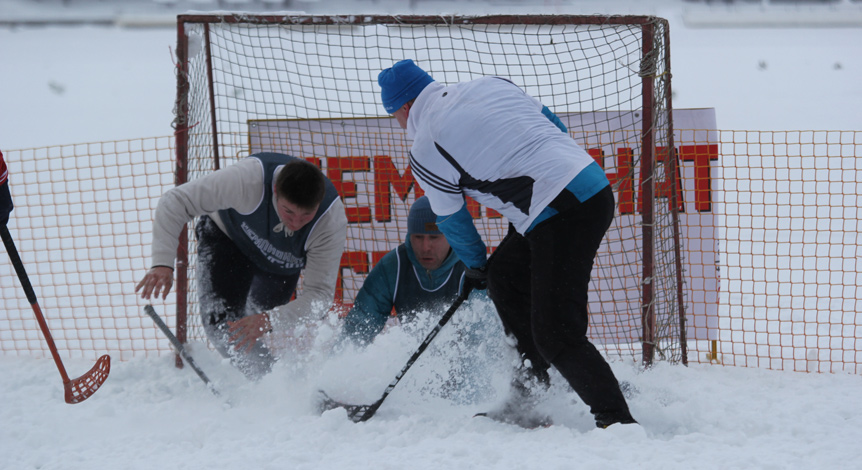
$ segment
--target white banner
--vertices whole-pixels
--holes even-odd
[[[392,118],[249,121],[250,152],[276,151],[307,159],[319,164],[342,195],[350,224],[337,297],[350,304],[369,269],[380,257],[403,241],[408,207],[421,192],[408,167],[406,134]],[[616,219],[597,257],[591,292],[592,338],[599,342],[638,342],[641,334],[642,234],[641,230],[642,194],[640,190],[640,125],[638,112],[559,114],[574,137],[602,166],[615,188],[618,205]],[[714,224],[712,186],[718,150],[714,109],[674,110],[675,135],[674,139],[678,165],[678,199],[687,335],[688,339],[717,339],[718,280],[718,249]],[[669,176],[659,169],[656,173],[656,238],[662,240],[656,250],[655,289],[657,315],[674,315],[676,291],[672,227],[667,216],[671,208]],[[495,247],[505,234],[507,223],[500,215],[469,201],[478,229],[489,247]],[[666,160],[667,150],[660,147],[654,152],[659,163]]]

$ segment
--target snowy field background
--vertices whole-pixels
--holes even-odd
[[[51,358],[0,357],[0,469],[182,468],[343,469],[445,468],[554,469],[589,468],[862,468],[862,404],[858,398],[862,376],[839,374],[806,374],[698,364],[686,368],[662,365],[644,373],[625,361],[612,364],[616,374],[639,390],[629,402],[640,425],[594,430],[589,412],[557,377],[544,406],[557,424],[531,431],[470,417],[501,400],[509,358],[503,350],[477,350],[474,357],[490,359],[481,373],[492,386],[470,404],[439,397],[440,376],[450,368],[451,327],[446,328],[369,422],[354,425],[340,409],[317,415],[312,406],[315,389],[322,387],[339,399],[369,403],[379,397],[417,345],[416,336],[394,330],[364,353],[328,358],[319,350],[304,362],[285,361],[260,383],[249,384],[218,356],[200,345],[193,345],[195,357],[233,406],[211,395],[190,369],[174,369],[172,356],[115,361],[106,385],[82,405],[65,405],[62,384]],[[171,50],[176,41],[174,29],[127,29],[112,27],[4,27],[0,31],[0,148],[9,149],[169,135],[175,87]],[[692,12],[728,13],[715,7],[667,0],[644,5],[645,11],[670,19],[675,108],[716,107],[719,129],[778,130],[862,130],[862,27],[693,28]],[[419,7],[459,13],[505,13],[518,7],[487,2],[413,2]],[[360,9],[367,13],[432,13],[391,7],[394,2],[340,1],[328,13]],[[601,10],[582,11],[564,2],[535,2],[531,13],[593,13]],[[93,366],[90,360],[64,359],[70,375],[75,378]],[[0,0],[0,21],[14,16],[23,1]],[[481,314],[466,308],[455,316],[462,321]],[[637,10],[628,3],[613,3],[627,13]],[[774,7],[779,16],[794,12],[791,7]],[[310,9],[323,9],[318,2],[306,2]],[[806,9],[798,7],[795,18],[805,17]],[[814,23],[820,9],[807,16]]]
[[[418,8],[394,7],[398,2],[343,0],[328,2],[296,2],[313,8],[313,13],[459,13],[470,14],[509,13],[625,13],[656,14],[670,21],[674,108],[716,108],[719,130],[862,130],[862,87],[858,86],[862,71],[862,5],[857,1],[844,16],[859,19],[856,27],[787,27],[795,21],[815,23],[818,17],[839,14],[842,10],[805,7],[773,7],[766,15],[758,5],[730,9],[708,8],[698,3],[669,0],[635,3],[628,0],[577,3],[524,1],[529,7],[478,1],[413,2]],[[176,83],[172,51],[176,44],[176,28],[127,28],[90,26],[32,27],[0,27],[0,149],[15,149],[171,135]],[[767,18],[789,16],[789,20],[772,27],[748,28],[698,28],[705,16],[721,14],[742,22],[749,14]],[[28,16],[30,1],[0,0],[0,19]]]

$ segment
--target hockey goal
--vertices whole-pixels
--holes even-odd
[[[278,151],[317,162],[335,184],[345,203],[350,226],[335,301],[349,305],[374,262],[404,239],[407,209],[420,192],[407,165],[407,136],[381,107],[376,77],[380,70],[409,57],[444,85],[490,75],[507,77],[558,114],[574,137],[603,166],[614,187],[618,203],[615,221],[597,257],[591,293],[591,338],[610,356],[640,359],[646,366],[656,358],[686,362],[683,285],[678,219],[679,208],[671,110],[668,21],[650,16],[304,16],[225,14],[178,16],[176,131],[177,164],[176,183],[180,185],[257,151]],[[193,234],[187,230],[179,252],[177,321],[179,338],[202,337],[196,307]],[[489,248],[497,245],[505,233],[506,222],[494,212],[472,204],[472,213]]]

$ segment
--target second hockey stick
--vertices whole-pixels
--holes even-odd
[[[347,411],[349,419],[354,422],[363,422],[370,419],[406,373],[421,355],[440,331],[452,317],[456,311],[466,299],[469,294],[469,291],[458,296],[451,306],[440,319],[437,324],[426,337],[391,383],[387,386],[382,396],[376,401],[369,405],[356,405],[343,403],[333,400],[323,391],[319,391],[320,397],[319,407],[321,412],[337,408],[343,408]]]
[[[171,343],[175,349],[201,379],[206,385],[209,390],[216,396],[220,396],[220,394],[211,381],[195,362],[193,358],[187,351],[183,344],[179,340],[171,331],[162,319],[157,313],[151,305],[146,305],[144,308],[145,313],[152,318],[155,323]]]

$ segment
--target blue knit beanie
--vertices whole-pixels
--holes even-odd
[[[383,106],[388,114],[394,113],[410,100],[415,99],[428,84],[435,80],[423,70],[414,64],[410,58],[395,63],[391,68],[384,69],[378,76],[378,83],[382,90],[381,95]]]
[[[414,234],[441,234],[436,224],[436,216],[430,207],[430,202],[426,196],[422,196],[414,202],[410,209],[408,217],[408,236]]]

